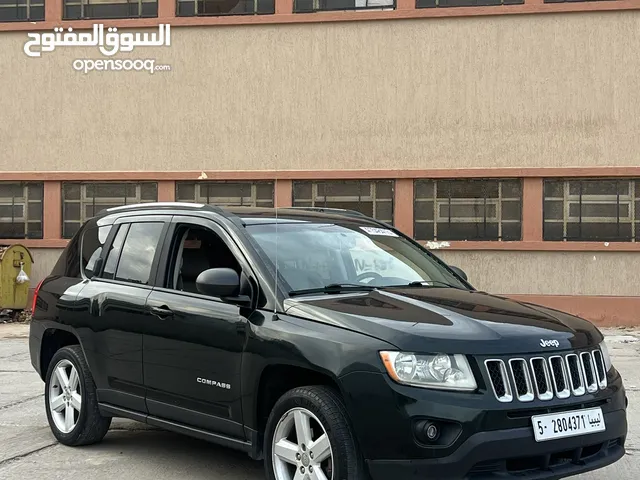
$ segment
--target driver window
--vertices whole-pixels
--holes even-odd
[[[176,230],[174,241],[174,252],[172,260],[172,266],[168,278],[169,288],[176,290],[193,293],[199,293],[196,287],[196,278],[204,271],[211,268],[231,268],[240,274],[242,269],[232,253],[221,238],[212,231],[201,227],[183,226]]]

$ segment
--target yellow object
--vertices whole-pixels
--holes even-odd
[[[25,247],[19,244],[15,244],[10,246],[0,246],[0,309],[21,310],[26,308],[28,300],[33,259],[31,252]]]

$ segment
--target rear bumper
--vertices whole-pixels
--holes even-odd
[[[624,445],[627,433],[626,410],[617,410],[605,414],[606,431],[594,434],[539,443],[535,441],[531,427],[481,432],[472,435],[449,456],[431,459],[409,460],[377,460],[367,461],[372,480],[447,479],[493,480],[511,478],[525,480],[555,480],[597,469],[614,463],[624,455]]]
[[[43,378],[44,372],[41,371],[41,351],[42,339],[45,329],[41,322],[33,319],[30,324],[29,343],[30,358],[32,366],[41,378]]]

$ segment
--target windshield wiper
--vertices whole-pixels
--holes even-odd
[[[441,281],[435,280],[423,280],[419,281],[414,281],[404,285],[393,285],[392,288],[413,287],[418,287],[441,288],[453,288],[463,290],[467,290],[467,289]],[[386,286],[385,286],[385,288],[391,288]]]
[[[295,290],[288,292],[289,296],[293,296],[322,293],[329,294],[347,292],[364,292],[376,290],[379,287],[364,285],[344,283],[340,284],[337,283],[331,284],[318,288]]]

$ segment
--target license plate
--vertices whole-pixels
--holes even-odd
[[[604,431],[606,430],[604,417],[600,408],[595,408],[551,414],[533,416],[532,420],[534,431],[535,441],[540,442],[562,438],[589,434]]]

